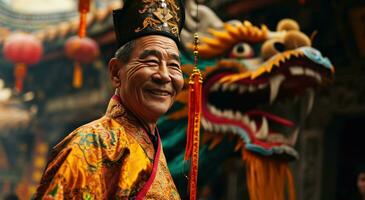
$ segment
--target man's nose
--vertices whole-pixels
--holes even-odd
[[[157,72],[152,76],[153,80],[159,83],[166,83],[171,82],[171,78],[170,76],[168,67],[165,61],[162,61],[160,65]]]

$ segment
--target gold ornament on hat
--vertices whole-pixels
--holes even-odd
[[[154,0],[143,0],[142,2],[144,5],[143,9],[139,10],[139,14],[143,14],[149,11],[152,13],[152,16],[149,16],[144,19],[142,26],[135,29],[135,32],[139,32],[143,30],[148,27],[158,31],[162,31],[167,29],[167,31],[173,34],[179,38],[179,31],[178,24],[180,20],[178,13],[180,9],[173,0],[161,0],[157,2]]]

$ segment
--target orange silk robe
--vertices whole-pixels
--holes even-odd
[[[120,103],[119,98],[115,95],[110,102],[105,116],[81,127],[75,130],[53,149],[51,156],[40,184],[35,195],[35,199],[83,199],[87,200],[116,199],[155,199],[162,200],[166,199],[171,200],[180,199],[179,195],[174,184],[167,166],[165,157],[161,147],[160,141],[156,152],[150,139],[145,131]]]

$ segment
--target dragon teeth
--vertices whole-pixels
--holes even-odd
[[[242,120],[245,124],[249,124],[250,122],[249,117],[246,115],[245,114],[242,118]]]
[[[320,74],[318,73],[316,73],[315,77],[320,84],[322,82],[322,78]]]
[[[224,115],[223,114],[223,112],[222,112],[218,109],[215,107],[211,105],[208,105],[208,107],[209,111],[215,115],[220,116]]]
[[[238,86],[235,84],[233,84],[229,86],[229,90],[232,91],[236,90]]]
[[[249,85],[248,90],[250,92],[255,92],[256,90],[256,86],[254,85]]]
[[[322,80],[321,75],[313,70],[312,70],[308,68],[307,68],[305,70],[304,69],[305,75],[309,76],[317,80],[318,83],[319,81],[319,84]]]
[[[307,88],[307,92],[309,96],[308,97],[308,102],[306,110],[306,115],[310,115],[309,114],[312,110],[314,102],[315,94],[315,93],[313,88],[309,88],[308,90]]]
[[[210,89],[211,92],[218,91],[220,86],[218,83],[215,83]]]
[[[279,88],[282,82],[285,80],[285,76],[281,74],[275,76],[270,79],[270,104],[272,104],[276,98],[278,94]]]
[[[296,143],[299,133],[300,128],[296,128],[293,132],[291,136],[290,137],[289,139],[288,137],[287,143],[292,146],[294,146]]]
[[[213,128],[214,132],[220,132],[220,128],[219,125],[213,125]]]
[[[227,117],[231,119],[235,119],[235,116],[233,111],[231,110],[226,110],[228,111],[224,111],[224,112],[226,116]]]
[[[249,124],[252,131],[255,132],[256,132],[257,129],[256,124],[254,121],[251,121]]]
[[[257,130],[257,126],[254,120],[251,121],[250,118],[246,115],[244,115],[238,111],[229,110],[225,110],[221,111],[214,106],[212,105],[208,105],[208,108],[211,113],[215,115],[239,121],[249,126],[252,132],[256,133],[256,138],[264,140],[268,137],[269,131],[267,119],[264,117],[262,118],[262,122],[261,126],[259,130]],[[231,126],[214,124],[203,118],[202,119],[202,126],[207,130],[217,132],[230,132],[235,133],[237,132],[236,128]]]
[[[308,68],[304,68],[300,66],[293,66],[289,68],[290,74],[294,76],[299,76],[304,75],[314,78],[320,83],[322,80],[322,78],[320,74],[313,70]]]
[[[222,83],[222,88],[221,89],[222,91],[226,91],[228,88],[229,84],[228,83],[224,83],[223,85]]]
[[[220,127],[222,131],[223,132],[227,132],[228,130],[228,126],[224,125],[221,125]]]
[[[229,126],[231,132],[236,134],[237,133],[237,129],[231,126]]]
[[[294,130],[292,135],[288,138],[281,134],[277,134],[271,133],[269,135],[269,128],[268,121],[266,117],[262,117],[262,122],[260,127],[257,131],[257,126],[254,120],[250,120],[249,115],[244,115],[238,111],[228,110],[221,111],[212,105],[208,105],[208,108],[213,114],[232,119],[239,121],[249,126],[252,132],[254,132],[257,139],[263,140],[268,142],[281,143],[289,145],[294,146],[298,138],[299,128],[297,128]],[[236,127],[224,124],[216,124],[202,117],[201,120],[202,126],[205,130],[210,131],[217,133],[237,133]],[[284,151],[289,154],[293,153],[291,148],[289,147],[286,149],[280,148],[280,151]],[[314,95],[313,89],[308,91],[311,93],[312,91]],[[309,97],[311,100],[311,95]],[[279,153],[281,152],[276,152]]]
[[[257,131],[256,138],[263,140],[264,140],[268,137],[269,133],[269,129],[267,120],[264,116],[262,119],[262,123],[260,129]]]
[[[296,76],[305,74],[304,73],[304,68],[300,66],[293,66],[289,68],[289,70],[291,74],[291,75]]]
[[[201,119],[201,123],[204,129],[210,130],[209,129],[210,126],[207,124],[210,124],[210,121],[209,123],[207,119],[206,121],[206,119],[202,117]]]
[[[249,85],[230,84],[226,83],[222,84],[216,83],[208,90],[211,92],[219,91],[220,90],[223,92],[228,91],[232,92],[235,91],[239,94],[243,94],[244,92],[248,92],[252,93],[258,90],[259,89],[264,89],[270,84],[266,83],[263,83],[256,85],[253,84]]]
[[[316,72],[308,68],[307,67],[304,71],[304,73],[305,75],[315,77],[316,73]]]
[[[269,85],[266,83],[261,83],[263,84],[259,84],[258,87],[259,89],[263,89],[267,87]]]
[[[236,111],[235,114],[235,118],[236,120],[240,120],[242,117],[241,113],[238,111]]]
[[[244,93],[247,89],[247,87],[243,85],[240,85],[239,88],[239,94],[240,94]]]
[[[286,143],[286,139],[283,135],[279,134],[269,134],[267,138],[267,141],[272,142],[282,143]]]

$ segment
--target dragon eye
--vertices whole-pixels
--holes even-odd
[[[235,45],[232,50],[230,54],[230,57],[233,58],[250,58],[254,56],[254,52],[252,48],[249,44],[245,43],[240,43],[236,45]]]

